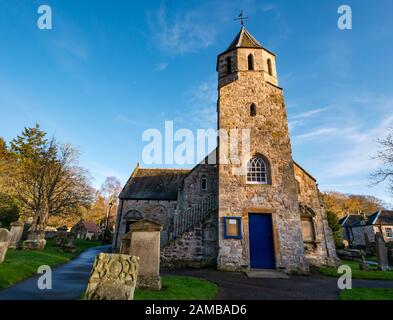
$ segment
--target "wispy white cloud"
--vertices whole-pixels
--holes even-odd
[[[170,15],[166,10],[165,6],[162,4],[158,10],[148,13],[148,21],[150,28],[150,33],[152,41],[155,42],[158,47],[175,55],[195,51],[209,47],[214,43],[217,35],[217,31],[214,23],[207,23],[205,17],[206,12],[195,9],[187,12],[178,12],[175,14]]]
[[[58,48],[60,50],[74,57],[75,58],[86,61],[88,57],[88,50],[86,46],[81,42],[76,42],[78,41],[62,38],[64,39],[57,39],[53,42],[54,46]]]
[[[168,62],[162,62],[155,64],[155,65],[153,69],[154,72],[160,72],[165,70],[166,68],[167,70],[168,64],[169,66]]]
[[[295,142],[304,142],[307,140],[314,139],[318,138],[319,139],[322,137],[326,139],[332,135],[335,135],[342,132],[340,128],[318,128],[303,134],[295,135],[294,138]]]
[[[181,114],[177,114],[175,120],[183,124],[196,128],[209,128],[216,129],[217,123],[216,102],[217,104],[217,84],[215,79],[213,76],[211,79],[203,82],[199,85],[192,89],[186,94],[188,103],[188,106],[185,106],[185,110]]]
[[[329,106],[331,107],[320,108],[306,111],[302,113],[295,115],[289,118],[292,119],[298,119],[309,118],[317,115],[321,113],[329,110],[333,108],[333,106]]]

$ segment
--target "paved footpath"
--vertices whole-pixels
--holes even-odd
[[[88,280],[89,280],[93,263],[96,256],[97,255],[102,252],[109,252],[111,246],[102,246],[88,249],[76,258],[72,260],[67,264],[61,265],[52,269],[52,290],[40,290],[37,285],[37,279],[43,275],[38,275],[18,283],[11,287],[0,291],[0,300],[78,300],[86,289]]]
[[[210,269],[192,270],[194,269],[185,269],[181,270],[164,270],[161,274],[189,276],[203,278],[216,283],[219,287],[219,292],[216,300],[337,300],[339,292],[337,284],[337,278],[329,277],[316,274],[309,276],[292,276],[288,279],[272,279],[248,278],[244,273],[238,273],[220,272]],[[393,288],[393,281],[373,280],[361,280],[353,279],[353,288],[367,287],[372,288]]]
[[[338,298],[337,279],[320,275],[302,276],[292,276],[288,279],[271,279],[249,278],[243,273],[218,272],[212,269],[181,269],[179,270],[162,270],[161,275],[177,275],[199,277],[216,283],[219,287],[219,292],[216,299],[241,300],[247,299],[254,300],[283,300],[287,299],[302,300],[334,300]],[[78,300],[85,291],[95,257],[99,252],[110,252],[110,246],[104,246],[89,249],[67,264],[53,268],[53,290],[38,290],[37,281],[40,275],[23,281],[9,288],[0,291],[0,300]],[[393,281],[353,280],[353,287],[388,288],[393,288]]]

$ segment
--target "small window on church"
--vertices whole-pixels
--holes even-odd
[[[268,184],[268,170],[265,160],[260,157],[252,157],[247,164],[247,183],[254,184]]]
[[[268,67],[268,71],[269,75],[271,75],[272,77],[273,73],[272,68],[272,64],[271,59],[268,59],[267,61]]]
[[[203,191],[207,191],[207,180],[206,176],[203,176],[201,179],[201,190]]]
[[[252,54],[249,54],[248,57],[248,70],[254,70],[254,58]]]
[[[251,117],[255,117],[257,113],[256,105],[255,104],[251,104],[250,109],[250,115]]]
[[[227,75],[230,75],[232,72],[232,62],[231,57],[227,57],[226,60],[226,71]]]

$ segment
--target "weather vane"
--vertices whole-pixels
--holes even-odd
[[[244,27],[245,20],[247,20],[250,18],[248,17],[244,17],[243,14],[243,10],[242,10],[238,17],[239,18],[233,19],[236,21],[240,21],[242,27],[243,25]]]

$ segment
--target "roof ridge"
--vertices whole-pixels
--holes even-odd
[[[171,171],[169,170],[178,171],[188,171],[192,169],[182,168],[143,168],[139,167],[139,170],[166,170]]]

